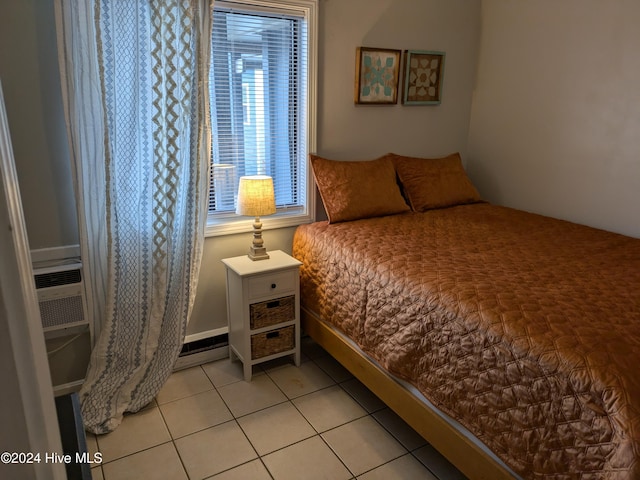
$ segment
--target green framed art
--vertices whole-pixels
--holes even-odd
[[[355,104],[396,104],[398,96],[399,74],[400,70],[401,50],[358,47],[356,51],[355,85],[354,100]]]
[[[402,101],[403,105],[437,105],[441,103],[442,97],[442,88],[444,72],[445,52],[414,50],[406,50],[404,56],[404,71]]]

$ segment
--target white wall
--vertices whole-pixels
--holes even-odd
[[[482,0],[480,56],[470,127],[468,170],[482,194],[490,201],[640,237],[640,63],[637,56],[640,43],[640,3],[635,0],[538,0],[534,1]]]
[[[480,0],[321,0],[320,5],[320,53],[318,154],[337,159],[373,158],[391,151],[403,154],[428,156],[445,154],[466,149],[471,96],[475,75],[478,48]],[[399,49],[438,50],[446,53],[442,103],[438,106],[403,106],[399,103],[393,106],[354,105],[355,51],[358,46]]]
[[[2,0],[0,4],[0,76],[4,88],[7,114],[11,129],[11,135],[20,185],[23,195],[23,206],[31,249],[64,246],[78,243],[78,230],[69,154],[60,88],[53,4],[53,0]]]
[[[320,0],[320,17],[318,153],[338,159],[372,158],[392,150],[403,154],[432,156],[461,150],[472,178],[488,200],[639,236],[640,232],[636,204],[640,204],[640,157],[636,138],[640,138],[640,64],[636,61],[640,35],[640,4],[634,0],[539,0],[535,2],[500,0]],[[37,0],[0,3],[1,43],[15,48],[0,48],[0,71],[7,95],[7,105],[32,249],[78,242],[75,215],[58,83],[52,2]],[[355,47],[443,50],[447,53],[442,104],[435,107],[365,106],[353,104]],[[222,327],[226,321],[223,257],[243,254],[251,240],[250,234],[211,238],[206,241],[200,285],[188,334]],[[268,247],[290,250],[293,228],[264,232]]]
[[[410,155],[436,156],[458,151],[465,153],[478,48],[480,0],[320,0],[319,11],[318,143],[317,153],[336,159],[364,159],[378,157],[390,151]],[[355,51],[358,46],[399,49],[445,50],[446,54],[442,104],[438,106],[374,106],[354,105]],[[188,334],[194,334],[226,325],[225,280],[222,258],[245,254],[251,242],[251,233],[210,238],[206,241],[200,281]],[[294,228],[264,231],[263,236],[268,249],[280,249],[290,253]],[[324,214],[319,201],[319,217]],[[268,217],[263,222],[268,226]]]
[[[320,44],[319,48],[318,135],[317,154],[340,159],[377,157],[389,151],[412,155],[436,156],[456,151],[465,153],[478,48],[480,0],[319,0]],[[0,74],[5,82],[17,167],[24,199],[26,219],[32,248],[77,244],[75,211],[58,78],[52,0],[0,2],[0,38],[2,45],[14,45],[11,49],[3,47],[0,56]],[[355,67],[355,49],[359,46],[402,49],[443,50],[446,54],[442,105],[429,107],[379,106],[356,106],[353,102]],[[244,254],[251,242],[251,234],[210,238],[206,240],[198,291],[188,335],[226,326],[225,282],[222,258]],[[294,228],[264,231],[267,248],[290,251]]]

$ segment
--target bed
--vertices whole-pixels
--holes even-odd
[[[639,479],[640,471],[640,240],[556,219],[483,202],[465,174],[458,154],[438,159],[422,159],[390,154],[373,161],[339,162],[312,155],[314,174],[329,220],[297,227],[292,252],[301,262],[301,300],[304,331],[355,374],[469,478],[582,479]]]

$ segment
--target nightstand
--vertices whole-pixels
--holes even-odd
[[[238,358],[243,364],[244,377],[247,382],[251,380],[253,365],[288,355],[292,356],[296,366],[300,366],[300,334],[299,267],[302,263],[281,251],[269,251],[270,259],[253,261],[246,255],[221,260],[226,267],[227,301],[230,353],[231,360]]]

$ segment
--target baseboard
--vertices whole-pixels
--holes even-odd
[[[218,334],[204,338],[199,334],[186,337],[185,342],[179,357],[174,366],[173,372],[199,365],[229,357],[229,350],[227,328],[223,328],[212,331]],[[60,385],[54,386],[54,395],[57,396],[65,395],[79,391],[85,379],[80,380]]]
[[[184,345],[190,344],[190,343],[209,338],[213,337],[217,337],[228,333],[228,328],[227,326],[200,332],[193,334],[186,335],[184,341]]]
[[[66,395],[79,391],[82,386],[84,379],[75,381],[55,386],[53,388],[55,398],[56,397]]]
[[[207,332],[216,334],[205,337],[200,334],[186,337],[181,353],[174,366],[174,371],[180,370],[225,358],[229,356],[228,333],[228,328]]]
[[[218,348],[184,357],[179,357],[174,367],[174,371],[177,371],[195,366],[204,364],[229,357],[229,350],[228,345],[226,347]]]

